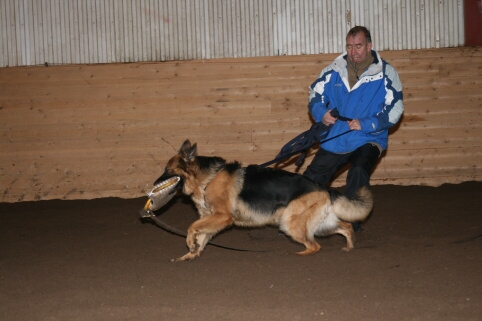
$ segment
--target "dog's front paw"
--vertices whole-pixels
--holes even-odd
[[[183,256],[175,259],[171,259],[170,261],[172,262],[189,261],[197,259],[199,257],[199,253],[193,253],[189,252]]]

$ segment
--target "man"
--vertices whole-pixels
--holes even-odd
[[[348,132],[321,145],[312,162],[307,168],[304,175],[324,185],[328,185],[335,173],[345,165],[350,164],[350,168],[347,175],[345,194],[352,197],[361,186],[369,186],[370,175],[382,152],[387,148],[388,140],[388,129],[398,122],[404,110],[402,90],[402,85],[398,74],[394,68],[381,59],[380,55],[372,49],[371,35],[368,29],[357,25],[349,31],[346,37],[346,52],[335,59],[330,65],[323,69],[317,80],[310,86],[309,103],[308,108],[315,121],[320,122],[331,127],[327,139]]]

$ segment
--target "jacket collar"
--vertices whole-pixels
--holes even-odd
[[[374,61],[364,73],[360,75],[360,79],[357,83],[351,90],[353,90],[359,87],[361,83],[371,80],[377,80],[383,76],[383,65],[381,57],[377,51],[373,50],[371,52],[374,57]],[[347,67],[348,63],[346,59],[347,59],[347,52],[344,52],[335,59],[331,65],[332,69],[340,75],[347,88],[350,89],[348,78],[348,71]]]

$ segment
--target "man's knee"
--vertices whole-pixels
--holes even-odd
[[[332,177],[327,176],[329,175],[324,175],[321,173],[314,171],[308,166],[306,170],[304,171],[303,175],[308,178],[318,183],[323,185],[327,185]]]
[[[311,170],[310,166],[308,166],[305,170],[302,175],[307,177],[313,180],[314,180],[316,174],[315,172]]]
[[[377,162],[379,158],[380,154],[380,150],[376,144],[365,144],[357,149],[350,157],[350,162],[352,167],[361,167],[365,170],[369,172],[373,169]]]

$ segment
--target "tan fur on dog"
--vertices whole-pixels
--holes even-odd
[[[306,249],[296,254],[303,255],[312,255],[320,250],[320,246],[315,239],[315,235],[327,235],[337,233],[346,237],[347,243],[343,250],[348,251],[354,247],[355,239],[351,222],[365,219],[371,211],[373,203],[370,191],[364,187],[360,190],[356,199],[349,199],[342,195],[334,195],[303,176],[276,169],[255,166],[241,167],[239,163],[228,163],[220,157],[205,157],[197,155],[197,146],[186,140],[178,153],[167,162],[165,176],[179,175],[183,182],[183,193],[190,195],[196,206],[200,216],[188,229],[186,242],[189,249],[188,253],[175,261],[191,260],[200,256],[209,240],[222,230],[232,225],[250,227],[272,225],[277,226],[295,241],[304,245]]]

